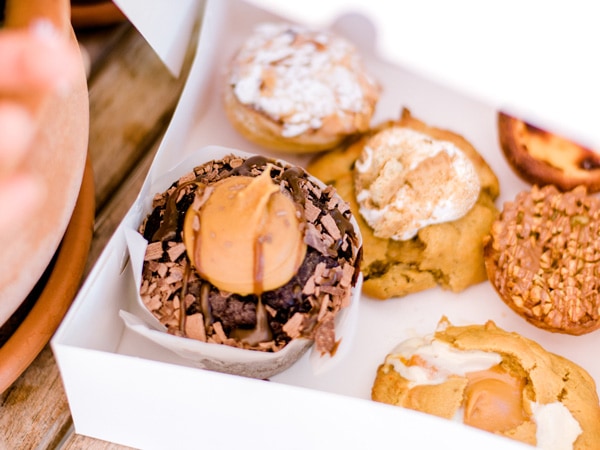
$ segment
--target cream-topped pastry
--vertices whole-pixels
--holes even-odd
[[[443,318],[435,333],[424,337],[413,338],[401,343],[387,355],[383,364],[379,367],[372,391],[374,400],[423,411],[521,441],[548,450],[584,449],[597,444],[600,434],[600,409],[594,381],[585,370],[570,361],[546,351],[536,343],[517,334],[501,330],[490,321],[484,325],[454,326]]]
[[[334,147],[346,136],[367,130],[379,95],[379,86],[365,71],[356,49],[350,42],[326,30],[313,30],[297,25],[282,23],[265,23],[256,27],[232,61],[225,91],[225,106],[229,117],[236,128],[249,139],[269,148],[302,152],[321,150]]]
[[[477,200],[480,190],[479,178],[472,162],[457,146],[448,141],[437,140],[423,133],[405,127],[393,126],[375,134],[365,145],[361,155],[355,165],[355,188],[360,214],[371,227],[376,237],[400,240],[412,239],[420,229],[432,224],[448,222],[461,218],[471,209]]]

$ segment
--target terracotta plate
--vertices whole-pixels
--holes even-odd
[[[28,367],[48,342],[62,320],[72,302],[79,287],[84,271],[93,233],[95,206],[93,177],[89,160],[85,169],[81,187],[73,213],[61,243],[44,277],[36,288],[39,293],[32,299],[33,305],[27,314],[0,348],[0,392],[4,392]]]

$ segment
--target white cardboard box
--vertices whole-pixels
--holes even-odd
[[[363,297],[360,302],[360,314],[352,350],[326,373],[314,375],[307,355],[286,371],[265,382],[197,369],[191,363],[128,331],[119,317],[118,310],[131,308],[136,296],[123,229],[140,222],[143,212],[138,199],[106,247],[52,341],[52,345],[63,380],[77,433],[143,449],[186,448],[381,448],[385,446],[411,448],[457,447],[464,448],[522,448],[520,444],[453,422],[370,401],[370,390],[378,364],[398,342],[417,333],[430,334],[443,314],[458,325],[494,320],[501,328],[522,333],[552,351],[569,358],[586,368],[596,380],[600,380],[600,364],[589,358],[589,350],[599,343],[598,333],[577,337],[550,334],[531,326],[507,308],[486,282],[456,294],[435,289],[400,299],[379,301]],[[279,157],[304,165],[307,157],[270,154],[242,139],[227,122],[220,100],[220,88],[226,63],[256,22],[281,18],[240,0],[207,0],[199,42],[191,72],[175,114],[139,197],[149,190],[154,180],[189,154],[211,144]],[[367,65],[384,87],[374,122],[397,117],[402,107],[408,107],[413,115],[434,126],[448,128],[465,136],[485,157],[500,179],[502,191],[498,206],[527,186],[514,175],[501,155],[495,130],[496,110],[492,106],[431,81],[373,54],[373,43],[362,41],[361,27],[369,25],[364,21],[346,17],[331,25],[342,33],[352,30],[348,37],[363,50]]]

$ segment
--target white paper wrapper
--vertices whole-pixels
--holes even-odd
[[[166,328],[145,306],[138,289],[136,303],[130,311],[121,310],[119,315],[130,330],[192,362],[197,367],[256,378],[268,378],[288,368],[304,354],[312,345],[312,341],[307,339],[294,339],[281,350],[273,353],[242,349],[220,344],[207,343],[193,339],[175,336],[167,333]],[[151,212],[152,199],[156,193],[164,192],[171,184],[182,176],[192,171],[195,167],[211,160],[218,160],[229,154],[247,158],[254,155],[245,152],[217,146],[208,146],[194,152],[174,168],[150,183],[137,200],[138,221],[132,220],[124,230],[134,280],[137,287],[141,286],[143,265],[147,242],[137,229],[143,217]],[[350,305],[337,313],[335,322],[336,338],[340,343],[334,356],[322,355],[312,347],[310,358],[312,368],[315,374],[327,371],[341,359],[351,346],[351,341],[356,327],[362,279],[360,275],[353,289]],[[358,246],[362,245],[359,228],[354,218],[351,218],[359,240]],[[313,178],[312,181],[324,188],[323,183]]]

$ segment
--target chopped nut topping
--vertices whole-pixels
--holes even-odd
[[[554,331],[578,335],[592,331],[600,327],[600,199],[587,195],[585,187],[579,187],[569,192],[561,193],[552,185],[541,188],[534,186],[531,192],[521,192],[513,202],[507,202],[499,219],[492,227],[490,239],[486,246],[486,262],[490,279],[500,295],[513,309],[538,326]]]

